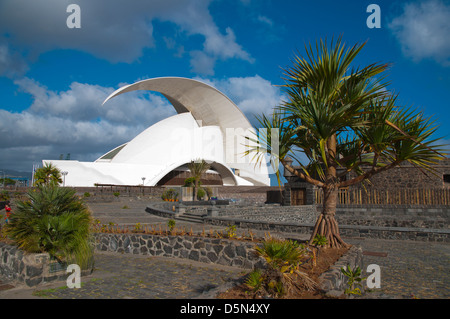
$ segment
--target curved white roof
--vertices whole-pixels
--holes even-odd
[[[144,80],[122,87],[111,94],[103,103],[104,104],[112,98],[121,94],[137,90],[148,90],[158,92],[165,96],[174,107],[177,113],[181,113],[190,112],[196,121],[201,121],[200,126],[219,126],[223,131],[227,128],[232,128],[253,129],[250,123],[242,112],[230,99],[217,89],[209,85],[199,81],[185,78],[175,77],[163,77]]]
[[[267,164],[256,165],[253,156],[244,156],[243,136],[254,134],[255,130],[242,112],[231,100],[218,90],[200,81],[176,77],[165,77],[140,81],[120,88],[110,95],[103,103],[121,94],[137,90],[149,90],[158,92],[165,96],[174,107],[178,114],[163,120],[149,127],[132,140],[115,148],[92,163],[72,161],[51,161],[57,168],[70,172],[66,177],[66,186],[91,186],[95,183],[103,184],[134,185],[145,178],[145,185],[154,186],[169,172],[195,159],[203,159],[211,163],[213,169],[221,175],[224,185],[270,185]]]

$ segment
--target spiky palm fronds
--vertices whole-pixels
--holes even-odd
[[[257,147],[250,148],[247,153],[255,152],[258,160],[262,158],[261,153],[267,153],[283,165],[286,170],[303,180],[324,189],[323,212],[328,218],[318,219],[328,223],[325,225],[316,225],[312,238],[320,231],[322,235],[327,234],[327,239],[332,247],[344,244],[338,233],[337,224],[333,218],[336,208],[337,190],[341,187],[347,187],[368,180],[374,175],[392,168],[405,161],[409,162],[424,171],[434,171],[433,165],[446,156],[443,145],[437,145],[438,139],[432,137],[437,129],[435,122],[416,109],[406,108],[397,104],[397,95],[388,91],[385,72],[388,68],[388,64],[371,64],[362,68],[352,67],[352,63],[363,48],[365,43],[347,47],[340,38],[329,45],[324,41],[317,41],[315,47],[311,44],[305,48],[305,58],[297,54],[292,61],[292,66],[284,70],[285,89],[287,98],[281,105],[275,107],[272,117],[260,116],[260,126],[268,132],[275,128],[279,138],[278,142],[279,153],[274,152],[274,141],[269,133],[267,138],[253,139],[258,143]],[[285,160],[288,156],[295,159],[293,155],[302,152],[308,160],[305,164],[297,160],[300,168],[295,168]],[[356,172],[355,177],[347,178],[349,172]]]
[[[17,203],[16,210],[10,219],[10,223],[6,225],[6,231],[9,237],[17,243],[20,248],[28,252],[47,252],[53,257],[66,262],[75,262],[84,268],[92,261],[92,248],[90,244],[89,230],[91,218],[88,208],[75,196],[75,190],[68,188],[61,188],[53,184],[40,186],[28,192],[28,199]]]
[[[51,163],[47,163],[43,167],[36,170],[34,177],[35,183],[34,181],[34,186],[38,186],[44,184],[53,184],[51,183],[59,184],[63,182],[61,177],[61,173],[57,167],[56,167]]]

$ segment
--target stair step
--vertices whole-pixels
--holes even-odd
[[[201,216],[188,213],[184,213],[184,214],[177,216],[176,219],[190,222],[197,223],[203,223],[203,217]]]

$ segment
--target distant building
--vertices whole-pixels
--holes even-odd
[[[246,141],[245,136],[254,137],[254,129],[241,111],[231,100],[218,90],[204,83],[191,79],[170,77],[145,80],[120,88],[108,97],[104,103],[118,95],[135,90],[147,90],[159,92],[173,105],[178,114],[154,124],[130,141],[111,150],[93,162],[82,162],[71,160],[43,160],[43,164],[51,163],[64,172],[64,185],[69,186],[93,186],[97,184],[132,185],[142,184],[146,186],[165,185],[179,185],[187,175],[187,164],[194,160],[202,159],[211,164],[211,168],[204,177],[213,185],[246,186],[269,186],[270,182],[266,162],[256,166],[253,156],[245,156],[243,145]]]

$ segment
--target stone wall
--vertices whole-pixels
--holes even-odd
[[[339,224],[346,225],[372,226],[385,227],[401,227],[435,229],[449,230],[450,212],[450,207],[438,207],[416,206],[400,205],[396,206],[390,205],[362,205],[358,206],[352,205],[341,205],[337,208],[336,217]]]
[[[242,242],[242,241],[191,236],[167,236],[151,235],[109,234],[97,233],[95,236],[97,250],[101,251],[169,257],[189,259],[194,261],[238,267],[248,269],[255,267],[262,267],[264,260],[254,255],[254,248],[256,244],[252,242]]]
[[[426,189],[450,187],[450,184],[444,182],[443,176],[450,174],[450,159],[441,160],[437,165],[434,166],[437,172],[436,175],[428,172],[424,173],[409,163],[405,162],[400,165],[389,170],[375,175],[370,180],[372,184],[370,187],[381,189],[401,189],[405,188],[412,189]],[[362,184],[358,184],[352,187],[358,188],[362,187]],[[347,178],[351,178],[350,174]]]
[[[333,265],[325,272],[319,276],[320,288],[324,290],[327,296],[334,297],[338,297],[342,295],[347,288],[348,284],[348,278],[342,274],[341,269],[350,266],[351,269],[353,269],[357,266],[364,270],[362,250],[360,246],[352,246],[348,252],[344,255]]]
[[[365,185],[366,187],[385,190],[386,189],[421,189],[448,188],[450,187],[450,183],[444,180],[444,175],[450,175],[450,159],[448,158],[441,161],[436,165],[434,167],[437,173],[433,174],[428,172],[426,174],[410,163],[404,162],[398,166],[381,173],[377,174],[370,178],[371,185]],[[304,182],[297,177],[290,174],[285,173],[285,176],[288,182],[286,186]],[[360,183],[350,187],[351,188],[361,188],[364,186]],[[347,180],[356,176],[353,172],[346,176]],[[300,167],[295,166],[295,168],[300,169]]]
[[[189,259],[194,261],[238,267],[246,269],[262,268],[266,266],[264,259],[255,255],[254,251],[255,243],[223,239],[217,239],[189,236],[172,236],[116,234],[110,234],[96,233],[96,250],[119,253],[138,254],[179,258]],[[352,246],[350,250],[345,254],[333,265],[319,277],[320,288],[330,297],[334,297],[342,295],[347,285],[347,279],[341,272],[341,268],[345,267],[349,264],[351,268],[358,266],[363,269],[363,259],[361,246]]]
[[[428,241],[437,242],[450,242],[450,207],[437,207],[375,206],[347,207],[338,207],[336,215],[342,237],[351,237]],[[233,225],[242,229],[251,229],[265,231],[273,231],[302,234],[311,234],[321,209],[315,205],[295,206],[290,207],[273,205],[253,206],[247,207],[238,205],[216,206],[217,210],[213,216],[209,213],[207,208],[195,206],[182,208],[187,212],[195,212],[203,216],[203,221],[207,224],[226,227]],[[176,218],[179,211],[176,205],[172,205],[172,210],[162,204],[156,204],[147,207],[146,212],[168,218]]]
[[[94,201],[98,199],[104,201],[109,199],[114,200],[115,198],[114,193],[119,193],[119,196],[138,196],[146,199],[155,200],[160,200],[164,191],[169,188],[175,188],[170,186],[166,187],[159,186],[149,187],[137,186],[103,185],[104,186],[92,187],[76,187],[77,194],[82,197],[85,193],[89,193],[91,196],[85,199],[89,201]],[[267,199],[267,191],[279,191],[279,187],[261,186],[212,186],[215,195],[220,199],[228,199],[234,202],[239,202],[249,204],[264,204]]]
[[[0,275],[8,279],[25,285],[31,287],[44,283],[61,280],[66,280],[69,274],[66,271],[66,266],[51,260],[48,253],[26,253],[16,247],[0,242]],[[91,271],[81,273],[85,275]]]

